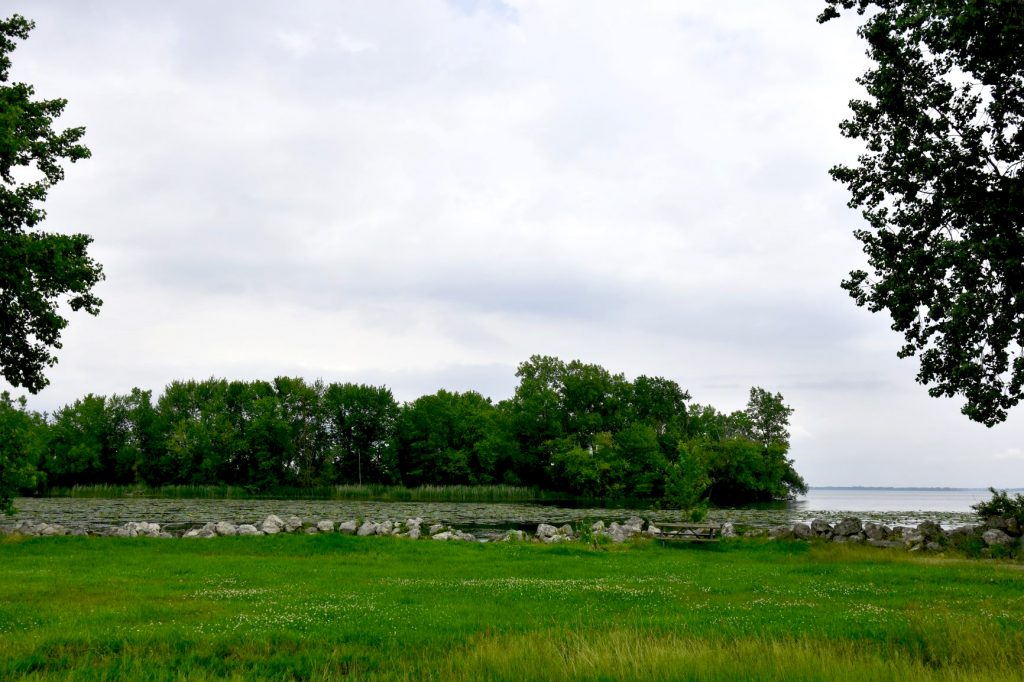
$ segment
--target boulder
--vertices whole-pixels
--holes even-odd
[[[275,534],[281,532],[284,527],[284,521],[275,515],[268,515],[261,525],[261,530],[266,534]]]
[[[603,520],[598,520],[591,525],[591,530],[595,532],[602,531],[605,529],[605,524]]]
[[[878,541],[887,539],[892,530],[886,526],[871,522],[866,522],[863,527],[863,531],[866,537],[871,540]]]
[[[1012,518],[1007,519],[1007,525],[1006,532],[1013,536],[1021,536],[1021,526],[1017,518],[1010,517]]]
[[[921,533],[915,529],[907,528],[902,534],[902,539],[904,546],[910,549],[920,548],[926,540],[922,533]]]
[[[1001,516],[991,516],[986,518],[984,523],[985,527],[990,529],[1007,530],[1008,526],[1008,519]]]
[[[571,539],[560,533],[555,533],[554,535],[542,537],[542,541],[546,544],[551,544],[569,541]]]
[[[419,526],[414,526],[408,531],[407,536],[414,540],[418,539],[421,535],[421,531]]]
[[[570,524],[565,524],[558,528],[559,534],[563,535],[571,539],[574,537],[574,530]]]
[[[393,523],[389,520],[385,520],[385,521],[378,523],[376,527],[376,535],[382,536],[385,535],[391,535],[394,529]]]
[[[340,523],[338,527],[338,531],[344,533],[355,533],[358,528],[358,524],[356,520],[351,520]]]
[[[645,532],[652,537],[656,537],[661,534],[661,530],[652,523],[647,525],[649,526]]]
[[[413,528],[419,528],[423,522],[422,518],[417,517],[415,518],[410,518],[406,520],[406,527],[410,529]]]
[[[510,541],[521,542],[526,540],[526,533],[521,530],[508,530],[502,538],[503,541]]]
[[[861,519],[854,517],[845,517],[834,527],[834,534],[838,536],[851,536],[861,532],[863,528]]]
[[[925,544],[925,549],[929,551],[939,552],[943,549],[941,544],[937,542],[933,541],[927,541]]]
[[[784,525],[778,525],[769,530],[769,537],[773,539],[790,539],[794,537],[792,526]]]
[[[446,541],[450,540],[453,536],[451,532],[445,531],[446,532],[441,532],[434,534],[431,536],[433,540]]]
[[[356,533],[359,536],[367,536],[372,535],[377,533],[378,525],[370,520],[365,520],[361,526],[360,525]]]
[[[466,532],[455,530],[452,533],[452,538],[461,541],[472,542],[476,541],[475,536]]]
[[[433,524],[429,527],[428,532],[429,535],[433,536],[443,531],[444,529],[444,525],[439,523]]]
[[[543,523],[538,525],[536,535],[538,538],[545,539],[558,534],[558,529],[552,525]]]
[[[792,531],[795,538],[803,540],[810,540],[814,535],[810,525],[805,523],[798,523],[793,526]]]
[[[810,526],[811,530],[816,537],[828,537],[833,535],[834,529],[828,522],[820,518],[816,518],[811,521]]]
[[[226,521],[222,521],[215,524],[215,530],[218,535],[223,536],[234,536],[238,534],[238,529],[236,525]]]
[[[255,525],[249,524],[240,524],[237,529],[238,535],[245,536],[254,536],[263,534]]]
[[[319,533],[317,526],[313,525],[311,525],[304,530],[304,533],[310,535]]]
[[[185,538],[201,538],[206,539],[215,537],[216,533],[214,529],[214,524],[205,524],[202,528],[192,529],[186,532],[183,536]]]
[[[1011,546],[1015,540],[1010,535],[1001,529],[994,528],[990,528],[982,534],[982,538],[988,547],[999,546]]]
[[[287,532],[292,533],[301,529],[303,524],[301,519],[297,516],[293,515],[287,518],[284,523],[284,530]]]
[[[738,537],[734,526],[731,522],[727,522],[722,525],[720,534],[722,538],[733,538]]]
[[[636,527],[621,525],[616,522],[612,522],[605,533],[609,537],[616,543],[621,543],[640,532],[634,528]]]
[[[926,541],[935,541],[944,536],[945,534],[939,525],[933,521],[924,521],[917,526],[917,531],[924,537]]]
[[[321,532],[328,533],[333,532],[335,527],[334,521],[330,520],[320,520],[316,525],[317,530]]]
[[[626,520],[626,522],[622,525],[632,530],[634,534],[639,533],[643,530],[644,521],[639,517],[633,516]]]

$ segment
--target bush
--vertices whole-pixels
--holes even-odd
[[[1004,490],[999,490],[990,487],[989,489],[992,494],[992,499],[980,502],[971,506],[981,518],[997,516],[1009,519],[1014,517],[1020,526],[1024,528],[1024,494],[1019,493],[1012,497]]]

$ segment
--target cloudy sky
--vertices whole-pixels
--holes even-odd
[[[487,0],[206,2],[15,0],[4,5],[38,22],[34,33],[15,51],[12,77],[35,85],[40,96],[69,98],[62,125],[84,125],[94,157],[73,167],[47,203],[49,229],[90,233],[107,278],[97,292],[105,301],[100,317],[73,316],[50,387],[29,400],[34,409],[50,410],[85,394],[161,388],[173,379],[302,377],[387,384],[402,401],[442,388],[479,391],[497,400],[512,395],[516,365],[534,353],[598,363],[615,372],[667,376],[721,410],[741,409],[753,384],[781,392],[794,409],[792,450],[797,468],[812,485],[1024,486],[1024,414],[990,430],[959,415],[959,401],[931,399],[915,381],[916,362],[894,357],[901,340],[884,317],[855,307],[838,282],[865,261],[851,233],[861,222],[826,169],[858,152],[836,129],[867,65],[853,19],[816,25],[821,2]]]

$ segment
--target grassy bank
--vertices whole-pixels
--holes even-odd
[[[54,488],[47,492],[49,497],[59,497],[109,499],[132,498],[173,499],[283,499],[352,500],[412,502],[520,502],[555,501],[563,499],[564,495],[529,487],[501,485],[477,486],[455,485],[432,485],[409,488],[402,486],[374,485],[342,485],[299,488],[280,488],[264,491],[258,491],[238,486],[198,485],[173,485],[154,487],[134,485],[118,485],[99,484],[66,488]]]
[[[570,546],[456,544],[333,535],[174,541],[103,538],[2,539],[0,551],[0,679],[206,679],[211,678],[477,680],[701,679],[1018,680],[1024,667],[1024,574],[1021,564],[918,557],[873,548],[746,541],[707,547],[638,545],[599,550]]]

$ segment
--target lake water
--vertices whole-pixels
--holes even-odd
[[[337,521],[358,518],[398,521],[418,516],[429,523],[440,522],[489,538],[511,528],[533,531],[539,523],[560,524],[599,520],[621,522],[633,514],[658,523],[682,520],[679,510],[576,508],[537,504],[279,500],[205,500],[45,498],[21,498],[15,503],[20,513],[13,517],[0,517],[0,530],[8,529],[21,519],[58,523],[67,527],[98,531],[133,521],[155,522],[178,531],[216,520],[259,524],[269,513],[283,517],[294,514],[311,523],[326,518]],[[807,496],[794,501],[739,508],[710,510],[709,519],[757,527],[767,527],[820,517],[834,523],[847,514],[889,525],[914,525],[928,519],[948,527],[978,522],[969,505],[990,497],[988,490],[978,489],[811,488]]]

